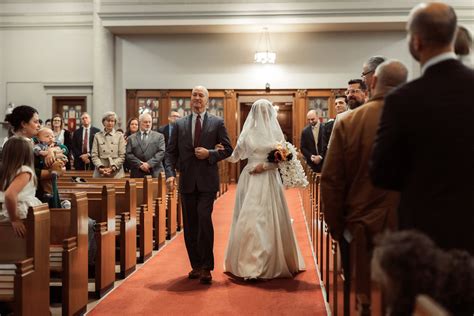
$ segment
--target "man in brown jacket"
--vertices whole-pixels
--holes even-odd
[[[399,85],[406,82],[407,76],[407,69],[400,61],[388,60],[377,67],[371,84],[372,96],[369,102],[352,111],[340,114],[335,124],[322,172],[321,189],[324,216],[333,238],[339,241],[343,266],[346,277],[350,277],[349,272],[349,266],[355,267],[356,275],[356,290],[360,294],[362,304],[370,304],[370,256],[372,240],[375,235],[387,229],[395,230],[396,226],[396,209],[398,205],[398,194],[392,191],[383,190],[373,186],[369,176],[369,163],[372,147],[377,130],[382,109],[385,95]],[[350,249],[356,250],[353,264],[349,262],[349,257]]]

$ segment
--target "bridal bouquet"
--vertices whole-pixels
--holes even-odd
[[[297,158],[297,154],[295,146],[288,142],[283,142],[277,144],[273,150],[268,153],[267,160],[273,163],[277,163],[282,179],[283,184],[287,187],[304,187],[308,185],[308,182],[304,171],[302,166],[300,162]]]

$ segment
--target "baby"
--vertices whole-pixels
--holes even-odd
[[[47,169],[51,172],[61,173],[65,166],[65,164],[68,160],[67,156],[68,150],[66,146],[59,144],[55,141],[55,137],[52,130],[46,127],[39,130],[37,138],[38,142],[34,147],[34,155],[40,159],[41,169]],[[46,166],[44,159],[49,153],[52,150],[56,158],[51,166]],[[46,180],[41,182],[46,193],[51,193],[51,184],[49,180]]]

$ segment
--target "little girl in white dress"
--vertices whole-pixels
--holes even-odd
[[[20,237],[24,237],[26,232],[25,226],[22,220],[26,218],[29,206],[35,206],[41,204],[41,201],[35,197],[37,181],[33,166],[34,162],[33,148],[30,140],[20,136],[13,136],[5,143],[2,153],[2,162],[0,168],[0,202],[2,205],[0,212],[0,221],[10,221],[15,234]]]

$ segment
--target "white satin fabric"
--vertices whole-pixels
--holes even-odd
[[[236,148],[228,161],[235,162],[242,158],[241,154],[245,152],[248,163],[241,173],[237,189],[232,225],[224,262],[224,271],[229,272],[236,276],[251,279],[257,278],[266,279],[286,277],[291,277],[296,273],[305,269],[305,265],[295,237],[277,165],[266,162],[268,153],[274,148],[270,145],[252,146],[259,143],[259,139],[250,132],[239,138]],[[264,106],[272,110],[270,118],[276,120],[276,116],[270,102],[265,100],[258,100],[252,107]],[[264,163],[267,170],[259,174],[248,174],[258,163]],[[268,145],[272,141],[276,144],[276,140],[267,139]],[[253,125],[254,132],[257,126]]]

